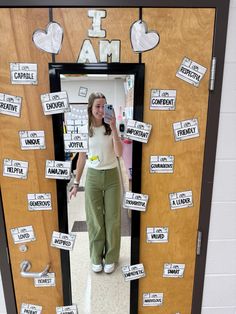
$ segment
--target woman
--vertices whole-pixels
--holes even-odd
[[[92,270],[95,272],[101,272],[103,268],[105,273],[112,273],[115,269],[115,265],[118,261],[120,248],[120,223],[121,193],[117,159],[122,155],[122,144],[118,135],[115,116],[110,120],[109,124],[104,122],[104,106],[106,103],[106,97],[101,93],[96,92],[91,94],[88,99],[89,135],[89,147],[87,163],[88,167],[85,186],[85,210],[89,236],[90,252],[90,256],[92,264]],[[76,176],[70,198],[77,195],[79,184],[86,160],[86,153],[80,153],[77,163],[76,170]],[[103,266],[103,257],[104,259],[104,269]]]

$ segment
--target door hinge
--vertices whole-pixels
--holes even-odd
[[[198,230],[197,241],[197,245],[196,254],[199,255],[201,254],[201,248],[202,236],[202,232]]]
[[[210,77],[209,82],[209,89],[210,91],[214,91],[215,83],[216,67],[216,57],[213,57],[211,63]]]

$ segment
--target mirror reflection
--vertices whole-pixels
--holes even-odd
[[[124,281],[121,270],[121,266],[130,265],[131,225],[131,211],[122,208],[123,194],[127,191],[132,191],[132,142],[124,137],[126,121],[133,118],[134,79],[134,75],[116,75],[94,74],[74,75],[60,74],[61,90],[67,92],[69,99],[71,111],[64,114],[64,134],[69,135],[79,131],[83,144],[79,147],[70,149],[65,144],[65,160],[72,160],[72,178],[67,187],[68,195],[68,215],[69,231],[76,234],[75,248],[70,253],[72,297],[72,302],[78,305],[79,313],[106,313],[115,312],[114,308],[119,308],[118,313],[129,313],[130,301],[130,283]],[[89,130],[88,148],[86,146],[86,129]],[[113,107],[108,108],[107,104]]]

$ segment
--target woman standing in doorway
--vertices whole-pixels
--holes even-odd
[[[106,97],[101,93],[96,92],[91,94],[88,99],[89,135],[89,147],[87,165],[88,166],[85,187],[85,207],[90,249],[90,256],[92,264],[92,270],[95,272],[101,272],[103,268],[105,273],[112,273],[115,269],[115,264],[118,262],[120,249],[120,240],[121,236],[120,231],[121,217],[120,219],[121,199],[121,190],[117,159],[122,155],[122,144],[117,132],[115,114],[108,124],[104,122],[104,106],[106,103]],[[76,176],[72,190],[69,197],[76,196],[82,174],[86,161],[86,153],[80,153],[77,163],[76,170]],[[103,257],[104,259],[104,268],[103,265]]]

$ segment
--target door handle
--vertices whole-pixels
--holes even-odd
[[[45,269],[41,272],[29,272],[29,270],[31,267],[31,263],[29,261],[25,260],[21,262],[20,267],[20,275],[25,278],[39,278],[47,274],[50,268],[50,264],[47,265]]]

